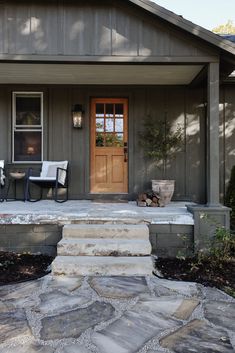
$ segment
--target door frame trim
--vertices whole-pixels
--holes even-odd
[[[89,146],[90,146],[89,157],[89,190],[88,194],[93,195],[108,195],[128,195],[129,193],[129,139],[129,97],[120,97],[114,96],[116,97],[104,96],[91,96],[89,102],[90,120],[89,137],[90,141]],[[93,139],[92,135],[94,132],[92,118],[93,120],[93,107],[92,103],[94,100],[98,102],[104,102],[104,104],[113,101],[114,103],[117,102],[125,102],[127,111],[127,114],[125,123],[124,136],[126,135],[126,139],[128,144],[128,159],[126,163],[127,165],[127,181],[126,179],[127,185],[127,192],[123,192],[115,193],[116,192],[103,193],[95,192],[91,191],[91,185],[92,181],[91,177],[92,167],[92,157]]]

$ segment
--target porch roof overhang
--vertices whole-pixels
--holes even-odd
[[[204,65],[189,64],[167,65],[132,65],[104,64],[100,65],[90,64],[75,64],[25,63],[0,63],[0,84],[84,84],[123,85],[189,85],[201,71]]]

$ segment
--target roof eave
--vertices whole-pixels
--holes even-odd
[[[156,4],[149,0],[128,0],[132,3],[159,17],[164,20],[193,35],[208,42],[212,45],[216,46],[216,47],[225,51],[235,56],[235,44],[229,41],[230,40],[223,39],[218,35],[200,26],[195,24],[172,12]]]

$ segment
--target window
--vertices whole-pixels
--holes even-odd
[[[41,162],[43,158],[42,154],[43,146],[43,92],[13,92],[13,100],[12,98],[13,107],[12,111],[13,115],[13,135],[12,139],[13,143],[13,154],[12,158],[13,162]]]

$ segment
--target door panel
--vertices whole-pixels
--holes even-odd
[[[91,106],[91,177],[91,193],[128,193],[128,163],[127,152],[128,140],[127,122],[128,116],[128,103],[127,99],[102,99],[92,99]]]

